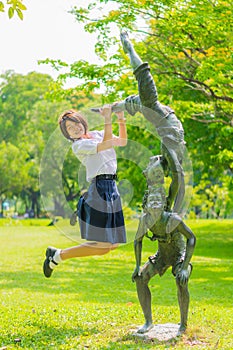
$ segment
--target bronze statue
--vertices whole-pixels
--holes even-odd
[[[141,61],[128,37],[127,33],[121,33],[121,41],[125,52],[129,55],[131,64],[136,78],[138,82],[139,95],[127,97],[126,100],[115,105],[113,108],[125,109],[133,116],[138,110],[155,126],[159,136],[161,137],[161,148],[162,156],[152,157],[146,170],[144,171],[147,181],[148,188],[144,197],[143,208],[143,213],[140,219],[134,243],[136,262],[136,267],[131,279],[136,282],[138,296],[145,318],[145,325],[137,331],[143,334],[153,328],[151,306],[151,294],[148,285],[151,278],[157,274],[162,276],[169,267],[172,266],[172,272],[176,279],[179,306],[180,310],[180,322],[179,333],[184,332],[187,326],[189,299],[188,282],[192,269],[190,262],[194,249],[196,240],[195,236],[191,230],[176,213],[180,211],[185,190],[182,163],[184,148],[184,133],[182,125],[171,108],[163,105],[158,101],[158,96],[155,84],[150,72],[148,64]],[[149,237],[153,241],[158,240],[158,250],[154,255],[149,257],[148,261],[140,268],[141,263],[142,241],[145,236]],[[172,181],[167,198],[163,187],[164,179],[164,171],[167,171],[167,166],[172,174]],[[148,229],[152,233],[152,237],[148,235]],[[170,212],[172,208],[174,212]]]
[[[138,330],[138,333],[144,333],[148,331],[153,327],[151,307],[151,294],[148,285],[151,278],[157,274],[162,276],[171,265],[172,267],[172,272],[176,279],[179,306],[180,310],[180,321],[179,334],[183,333],[187,327],[187,323],[189,303],[188,281],[192,270],[192,266],[190,262],[194,249],[196,240],[194,235],[190,228],[186,226],[178,214],[164,211],[165,197],[163,186],[163,162],[164,160],[162,156],[150,157],[150,162],[144,173],[146,177],[148,186],[148,190],[145,195],[143,206],[143,213],[140,220],[134,243],[136,262],[136,267],[131,279],[136,282],[138,296],[145,318],[145,323],[143,327]],[[141,263],[142,241],[145,236],[150,238],[153,241],[158,240],[158,250],[154,255],[149,257],[148,261],[140,268]],[[152,237],[148,235],[148,229],[152,233]],[[186,237],[186,244],[184,239]]]
[[[158,134],[161,138],[161,156],[151,157],[148,165],[144,172],[147,182],[147,190],[144,196],[143,205],[143,212],[140,219],[134,242],[134,246],[136,261],[136,266],[131,279],[136,282],[138,296],[145,318],[145,325],[138,330],[139,333],[146,333],[153,327],[151,305],[151,294],[148,285],[151,278],[157,274],[162,276],[171,265],[172,272],[176,279],[180,312],[180,321],[179,334],[183,333],[187,326],[189,302],[188,280],[192,271],[192,266],[190,262],[196,242],[195,236],[189,227],[187,227],[179,215],[185,191],[184,176],[182,165],[185,147],[183,126],[171,108],[161,104],[158,100],[157,88],[151,75],[148,63],[143,63],[135,51],[126,33],[121,33],[121,41],[125,52],[129,55],[131,64],[138,83],[139,95],[130,96],[123,101],[116,103],[111,107],[113,111],[127,110],[129,114],[133,115],[137,112],[141,112],[156,128]],[[145,236],[154,241],[158,240],[158,250],[154,255],[150,256],[147,262],[140,268],[141,262],[142,242]],[[164,187],[164,176],[168,175],[170,169],[172,180],[167,198]],[[92,108],[93,111],[98,112],[100,108]]]

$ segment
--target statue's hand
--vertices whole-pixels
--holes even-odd
[[[188,269],[182,269],[177,273],[177,277],[180,283],[181,286],[182,284],[182,286],[186,284],[188,281],[190,273]]]
[[[132,281],[135,282],[135,278],[138,276],[139,276],[140,267],[136,267],[132,275]]]

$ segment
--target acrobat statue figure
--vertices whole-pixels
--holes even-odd
[[[192,266],[190,262],[194,249],[196,241],[195,236],[189,227],[187,227],[178,214],[164,211],[165,193],[163,185],[164,181],[163,168],[163,156],[155,156],[150,158],[148,166],[144,172],[147,180],[148,190],[145,195],[143,205],[143,213],[140,220],[134,243],[136,262],[136,267],[131,279],[136,282],[138,298],[144,314],[145,320],[144,326],[137,331],[140,333],[144,333],[148,331],[153,327],[151,305],[151,293],[148,284],[151,278],[157,274],[162,276],[171,265],[172,267],[172,272],[176,279],[177,290],[180,313],[180,321],[179,334],[183,333],[187,327],[187,323],[189,303],[188,281],[192,270]],[[153,241],[158,241],[158,250],[155,255],[150,256],[147,262],[140,268],[141,262],[142,242],[144,237],[148,237]],[[152,232],[152,236],[149,236],[148,231]]]
[[[184,133],[182,125],[171,108],[161,104],[158,100],[158,95],[155,83],[151,74],[148,63],[143,63],[139,56],[135,51],[133,46],[129,39],[128,34],[124,32],[125,33],[121,33],[121,40],[123,47],[125,53],[129,55],[134,74],[138,82],[138,87],[139,95],[130,96],[123,101],[115,104],[112,108],[115,111],[125,109],[129,114],[133,115],[137,112],[141,112],[156,128],[158,134],[161,139],[161,152],[166,162],[171,173],[172,180],[170,186],[165,207],[165,210],[180,213],[185,192],[184,175],[182,165],[182,161],[184,154],[185,145],[184,138]]]

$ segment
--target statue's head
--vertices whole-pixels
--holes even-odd
[[[159,155],[160,156],[156,156],[150,157],[150,159],[149,163],[147,167],[143,172],[143,173],[147,180],[148,185],[156,185],[163,184],[164,182],[164,173],[162,163],[163,165],[163,157]]]

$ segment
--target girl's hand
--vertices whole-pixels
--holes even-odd
[[[117,116],[118,120],[125,120],[124,117],[124,111],[119,111],[121,112],[115,112],[115,113]]]
[[[100,114],[105,118],[105,122],[111,122],[111,119],[112,109],[111,105],[105,105],[101,108],[100,109]]]

